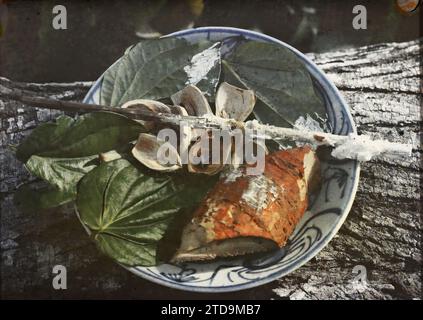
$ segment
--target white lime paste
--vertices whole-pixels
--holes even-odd
[[[278,188],[276,184],[271,180],[264,175],[259,175],[257,176],[249,176],[249,182],[247,190],[244,191],[241,198],[248,206],[255,209],[259,212],[264,209],[272,202],[277,198],[278,194]]]
[[[183,68],[187,75],[188,78],[185,84],[187,85],[192,84],[196,84],[202,80],[207,80],[207,75],[220,59],[220,44],[216,42],[216,44],[205,50],[193,56],[190,64]]]
[[[243,176],[242,170],[238,167],[237,168],[229,167],[227,170],[222,173],[222,176],[226,178],[225,179],[224,183],[228,183],[235,182],[238,178]]]
[[[386,150],[392,149],[392,145],[390,142],[381,140],[373,140],[368,136],[361,136],[350,134],[348,139],[346,139],[340,144],[336,145],[336,146],[331,153],[332,156],[339,159],[345,159],[352,158],[361,161],[370,161],[373,157],[382,153]],[[323,128],[323,125],[309,115],[307,114],[305,118],[301,116],[294,122],[294,128],[300,130],[304,130],[318,132],[329,132],[328,128]],[[398,150],[404,150],[408,153],[409,146],[404,146],[400,145]],[[394,149],[393,151],[394,155],[396,153]]]
[[[376,156],[383,154],[384,156],[395,157],[411,156],[412,144],[406,144],[394,143],[383,140],[373,140],[370,136],[351,134],[347,136],[336,135],[324,132],[322,128],[316,128],[318,122],[312,119],[305,119],[301,117],[298,121],[299,126],[306,126],[300,129],[296,128],[282,128],[261,124],[256,120],[249,121],[245,123],[246,128],[256,130],[271,139],[282,138],[287,138],[300,143],[309,143],[312,145],[327,145],[333,147],[332,156],[339,159],[355,159],[361,161],[367,161]],[[308,129],[307,126],[311,126],[313,130]]]
[[[300,130],[305,130],[319,132],[330,132],[331,130],[324,125],[324,119],[320,119],[319,118],[320,122],[312,117],[308,114],[307,113],[306,117],[301,116],[296,120],[294,124],[294,128]]]

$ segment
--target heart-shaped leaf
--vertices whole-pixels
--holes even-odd
[[[98,154],[115,149],[121,149],[137,138],[140,132],[145,132],[144,127],[139,123],[118,114],[103,112],[86,114],[75,119],[67,116],[60,116],[55,123],[48,123],[38,126],[17,148],[17,158],[25,162],[26,169],[34,175],[46,181],[56,189],[46,191],[45,200],[43,206],[49,203],[55,204],[59,201],[53,200],[61,198],[60,202],[73,200],[76,196],[76,185],[81,178],[98,164]]]
[[[267,119],[273,119],[272,124],[283,125],[293,125],[300,116],[316,113],[323,116],[326,111],[320,98],[316,94],[311,77],[303,62],[290,50],[275,44],[242,40],[231,52],[227,53],[223,62],[226,69],[225,75],[231,74],[227,78],[234,77],[247,88],[253,90],[261,102],[257,102],[254,113],[259,120],[266,122]]]
[[[172,222],[182,209],[194,206],[200,201],[216,178],[207,178],[190,175],[151,174],[138,168],[126,160],[121,159],[102,164],[85,175],[78,186],[77,205],[81,221],[91,230],[94,239],[101,251],[123,264],[149,266],[158,264],[157,257],[158,243],[163,237]]]
[[[98,163],[98,155],[76,158],[51,158],[34,155],[25,163],[26,168],[34,175],[46,181],[59,190],[63,191],[71,195],[76,196],[76,186],[79,180],[88,172],[95,168]]]
[[[53,149],[66,133],[74,122],[74,119],[68,116],[59,116],[55,122],[44,123],[37,126],[31,133],[18,147],[16,151],[16,156],[20,161],[25,162],[28,160],[31,155],[41,153],[45,151]]]
[[[75,192],[70,192],[64,191],[57,188],[49,185],[36,188],[28,184],[24,184],[18,188],[14,195],[14,201],[15,205],[25,212],[32,212],[45,209],[57,207],[71,201],[75,199]]]
[[[21,161],[26,162],[32,154],[48,157],[67,158],[89,156],[119,148],[137,138],[140,132],[144,132],[145,128],[139,123],[116,113],[102,112],[97,112],[83,115],[75,119],[65,116],[58,118],[56,122],[43,124],[37,127],[19,146],[17,150],[17,156]]]
[[[119,60],[106,71],[103,77],[100,97],[102,105],[119,106],[128,101],[136,99],[151,99],[156,100],[169,98],[173,94],[189,84],[196,84],[204,92],[209,95],[214,95],[220,74],[220,46],[206,41],[192,44],[184,39],[174,38],[164,38],[142,41],[133,47]]]

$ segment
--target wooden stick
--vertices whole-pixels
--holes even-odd
[[[410,156],[412,151],[412,144],[407,144],[395,143],[383,140],[372,140],[369,136],[363,135],[350,135],[344,136],[321,132],[317,132],[272,126],[258,123],[256,120],[246,122],[245,127],[251,129],[256,129],[260,132],[264,133],[265,138],[276,140],[287,139],[298,142],[310,143],[316,145],[324,145],[333,147],[332,156],[341,159],[354,159],[362,161],[367,161],[376,156],[383,154],[390,157]]]
[[[207,129],[221,129],[232,130],[236,128],[242,129],[249,132],[251,136],[262,136],[263,138],[277,140],[285,139],[317,145],[325,145],[333,147],[332,155],[338,158],[342,159],[346,158],[364,161],[370,160],[373,156],[384,154],[388,156],[402,156],[411,154],[412,146],[408,144],[393,143],[381,140],[372,140],[367,136],[342,136],[329,133],[319,132],[278,127],[270,125],[260,124],[255,120],[244,123],[236,121],[233,119],[225,119],[214,116],[201,117],[191,116],[183,116],[175,114],[153,113],[146,108],[142,109],[120,108],[100,105],[66,101],[25,95],[19,90],[10,90],[3,87],[0,96],[27,104],[35,107],[53,109],[69,112],[114,112],[136,120],[156,121],[174,126],[179,126],[182,122],[191,127]]]
[[[58,110],[69,112],[114,112],[135,120],[156,121],[173,125],[179,125],[181,121],[185,121],[188,125],[200,128],[214,128],[218,129],[222,127],[222,123],[216,123],[211,119],[202,118],[194,116],[183,116],[175,114],[155,113],[146,108],[142,109],[113,107],[94,104],[89,104],[85,103],[68,101],[25,95],[20,92],[20,90],[15,90],[8,92],[3,89],[0,93],[0,97],[6,98],[24,103],[34,107]],[[230,120],[226,123],[234,125],[233,120]]]

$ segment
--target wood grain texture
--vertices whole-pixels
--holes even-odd
[[[167,298],[184,299],[236,298],[241,299],[386,299],[421,298],[422,257],[421,252],[422,223],[420,201],[422,164],[420,139],[422,122],[420,113],[421,83],[422,76],[419,68],[421,43],[415,41],[404,43],[394,43],[309,55],[338,87],[348,103],[360,133],[394,141],[406,142],[414,141],[413,156],[405,160],[375,160],[362,164],[361,179],[355,202],[349,216],[337,235],[319,254],[300,269],[283,278],[261,287],[228,294],[197,294],[165,288],[136,277],[99,253],[90,241],[71,210],[24,214],[13,205],[13,195],[17,186],[32,179],[10,151],[9,146],[19,143],[37,124],[54,119],[61,112],[36,109],[0,98],[0,175],[1,225],[1,298],[124,298],[147,299]],[[0,77],[0,85],[25,90],[29,93],[72,101],[81,101],[92,82],[53,84],[16,83]],[[52,287],[52,267],[58,264],[66,265],[68,272],[68,289],[55,291]],[[355,269],[365,266],[368,282],[353,282]]]

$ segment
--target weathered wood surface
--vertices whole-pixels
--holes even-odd
[[[393,43],[326,53],[309,55],[327,74],[339,88],[350,106],[360,133],[400,142],[414,141],[413,157],[400,161],[372,161],[362,165],[360,185],[355,202],[347,220],[330,244],[302,268],[281,279],[261,287],[229,294],[197,294],[169,289],[138,278],[99,253],[89,239],[71,211],[24,214],[13,205],[13,195],[18,185],[30,179],[22,165],[14,157],[7,145],[19,143],[38,123],[54,119],[60,112],[23,107],[20,103],[0,99],[0,172],[1,228],[1,298],[120,298],[153,299],[157,298],[204,299],[214,298],[269,299],[289,298],[294,299],[386,299],[421,298],[421,273],[422,269],[421,242],[422,227],[420,201],[421,148],[420,144],[421,124],[420,112],[421,76],[419,67],[421,43],[416,42]],[[0,77],[0,84],[24,89],[31,93],[80,102],[90,86],[91,82],[56,84],[39,84],[17,83]],[[52,287],[52,267],[58,264],[66,265],[68,272],[68,289],[56,291]],[[353,269],[358,265],[366,267],[368,282],[355,283]]]

